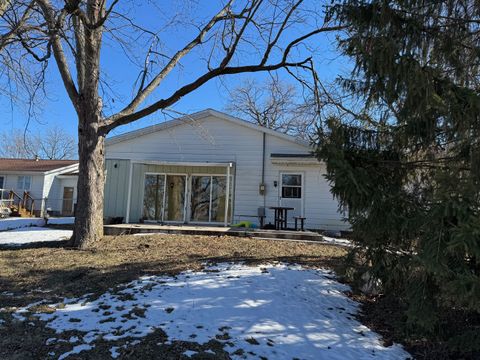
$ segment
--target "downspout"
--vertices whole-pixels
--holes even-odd
[[[263,195],[263,205],[265,208],[266,204],[266,196],[265,177],[265,164],[266,158],[265,160],[266,150],[266,134],[267,133],[263,132],[263,141],[262,160],[262,171],[261,184],[262,184],[264,188]]]

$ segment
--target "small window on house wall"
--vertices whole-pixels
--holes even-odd
[[[32,177],[30,176],[18,176],[17,185],[17,189],[24,190],[30,190]]]
[[[0,176],[0,189],[3,189],[5,184],[3,183],[5,183],[5,179],[4,176]]]
[[[282,174],[282,198],[302,198],[302,174]]]

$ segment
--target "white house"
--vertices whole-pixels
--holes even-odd
[[[72,216],[77,195],[78,160],[52,160],[30,159],[20,159],[0,158],[0,198],[6,205],[12,191],[15,195],[13,199],[17,202],[28,194],[28,203],[33,202],[34,214],[38,216],[46,209],[51,209],[53,215]]]
[[[273,223],[274,211],[268,207],[281,206],[294,208],[288,212],[288,226],[293,227],[293,216],[304,216],[306,228],[339,230],[349,228],[338,212],[338,204],[329,191],[329,185],[324,177],[325,166],[311,154],[312,149],[308,143],[291,136],[262,127],[214,110],[209,109],[197,113],[106,139],[106,161],[105,218],[120,218],[127,223],[149,222],[229,225],[245,220],[259,224],[259,208],[265,208],[266,224]]]

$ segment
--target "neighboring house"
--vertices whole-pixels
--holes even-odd
[[[38,216],[42,215],[44,210],[51,209],[53,215],[72,216],[77,194],[78,161],[72,160],[53,160],[0,158],[0,199],[8,199],[12,190],[16,194],[15,199],[24,198],[24,194],[28,193],[30,199],[34,199],[34,214]]]
[[[214,110],[209,109],[197,113],[106,139],[106,177],[104,214],[106,218],[123,217],[123,222],[130,223],[147,222],[225,225],[247,220],[258,223],[258,208],[266,207],[266,223],[273,223],[273,212],[268,206],[290,206],[296,210],[289,212],[289,227],[293,226],[293,215],[304,215],[306,228],[313,229],[344,229],[349,228],[338,212],[338,203],[331,195],[329,185],[324,177],[325,165],[312,156],[310,144],[296,138],[259,126]]]

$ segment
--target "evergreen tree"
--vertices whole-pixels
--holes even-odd
[[[340,80],[346,90],[363,98],[368,116],[353,118],[348,123],[331,117],[319,134],[318,157],[327,162],[327,177],[331,181],[333,194],[338,198],[351,224],[363,258],[371,267],[371,271],[382,281],[385,293],[397,295],[406,301],[408,323],[418,329],[438,334],[441,329],[440,314],[444,308],[480,313],[480,110],[479,77],[480,43],[480,3],[476,1],[431,1],[425,0],[369,1],[347,0],[332,7],[331,14],[340,24],[348,27],[346,35],[339,40],[340,49],[356,63],[351,78]],[[477,327],[451,339],[450,344],[457,347],[480,348],[480,333]]]

